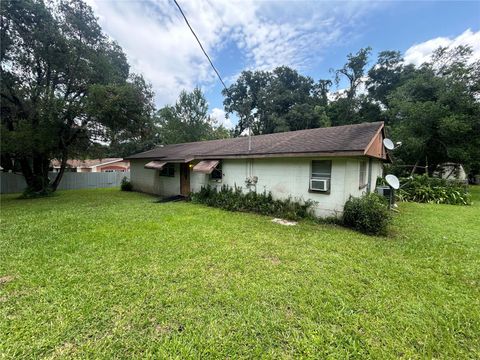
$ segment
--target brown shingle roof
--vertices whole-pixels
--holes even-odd
[[[362,155],[374,137],[383,127],[383,122],[375,122],[324,128],[320,128],[253,136],[251,138],[251,151],[248,147],[249,141],[248,137],[186,143],[167,145],[127,157],[126,159],[160,159],[170,161],[188,161],[192,159],[216,159],[238,157],[261,157],[289,155],[312,154],[326,155],[336,153],[348,155]]]

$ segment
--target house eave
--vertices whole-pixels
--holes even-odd
[[[306,152],[296,153],[292,152],[284,153],[276,153],[264,154],[260,153],[242,154],[215,155],[201,155],[195,156],[195,159],[246,159],[265,158],[302,157],[335,157],[358,156],[363,156],[363,150],[359,150],[357,151],[345,151],[323,152]]]
[[[198,155],[193,155],[186,158],[173,158],[153,156],[149,157],[129,157],[124,159],[129,160],[159,160],[174,163],[187,163],[193,160],[207,160],[230,159],[247,159],[270,158],[282,158],[289,157],[287,158],[304,157],[358,157],[365,156],[365,152],[362,148],[361,150],[349,151],[316,152],[301,152],[297,153],[293,152],[279,153],[270,153],[266,154],[262,153],[238,154],[214,154],[210,155],[206,154]],[[383,160],[385,159],[377,158]]]

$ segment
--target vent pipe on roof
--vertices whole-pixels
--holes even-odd
[[[249,126],[248,131],[248,151],[251,151],[251,130]]]

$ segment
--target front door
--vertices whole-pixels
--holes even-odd
[[[184,196],[188,196],[190,192],[190,168],[188,163],[181,163],[180,166],[180,194]]]

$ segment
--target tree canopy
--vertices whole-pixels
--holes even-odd
[[[404,144],[397,152],[400,159],[407,164],[420,164],[428,167],[429,174],[436,170],[438,165],[447,162],[463,163],[472,172],[477,173],[480,169],[480,104],[478,100],[479,78],[474,76],[479,72],[479,62],[469,63],[471,50],[464,47],[448,50],[441,48],[436,51],[431,62],[425,64],[415,72],[415,76],[408,75],[403,82],[388,95],[388,119],[393,136],[402,140]]]
[[[223,91],[225,98],[224,103],[227,114],[235,113],[238,117],[238,124],[235,130],[236,135],[241,134],[245,129],[250,128],[254,134],[261,134],[319,127],[326,124],[325,114],[326,96],[331,82],[327,81],[316,85],[312,78],[299,74],[296,70],[283,66],[270,71],[244,71],[233,85]]]
[[[216,124],[214,120],[208,114],[208,104],[203,93],[200,89],[196,88],[192,92],[182,91],[177,101],[173,106],[168,105],[159,110],[156,115],[156,123],[158,124],[159,142],[163,144],[168,144],[190,142],[225,138],[230,136],[229,131],[220,124]]]
[[[452,49],[440,48],[434,54],[431,60],[419,67],[405,63],[399,51],[383,51],[378,54],[377,61],[370,65],[371,48],[367,47],[347,56],[347,61],[341,68],[331,71],[335,78],[315,81],[287,67],[280,67],[270,71],[244,71],[233,85],[223,92],[225,109],[230,114],[235,113],[239,120],[235,133],[239,134],[246,128],[250,127],[255,135],[325,126],[352,124],[364,122],[382,121],[386,123],[388,133],[404,145],[395,152],[397,164],[406,165],[400,169],[427,168],[431,174],[439,164],[446,162],[458,162],[474,173],[479,173],[480,125],[479,101],[480,97],[480,61],[473,61],[471,48],[461,46]],[[345,89],[338,91],[331,90],[333,83],[346,85]]]
[[[45,3],[39,0],[11,1],[2,1],[1,12],[1,85],[2,167],[7,170],[19,166],[31,191],[42,192],[50,188],[55,190],[61,178],[68,157],[84,153],[97,141],[118,141],[133,136],[141,136],[141,130],[150,125],[152,108],[152,94],[141,77],[129,74],[129,65],[121,48],[104,34],[99,26],[91,8],[82,1],[62,1]],[[52,183],[48,177],[49,163],[52,158],[62,159],[62,169]]]

